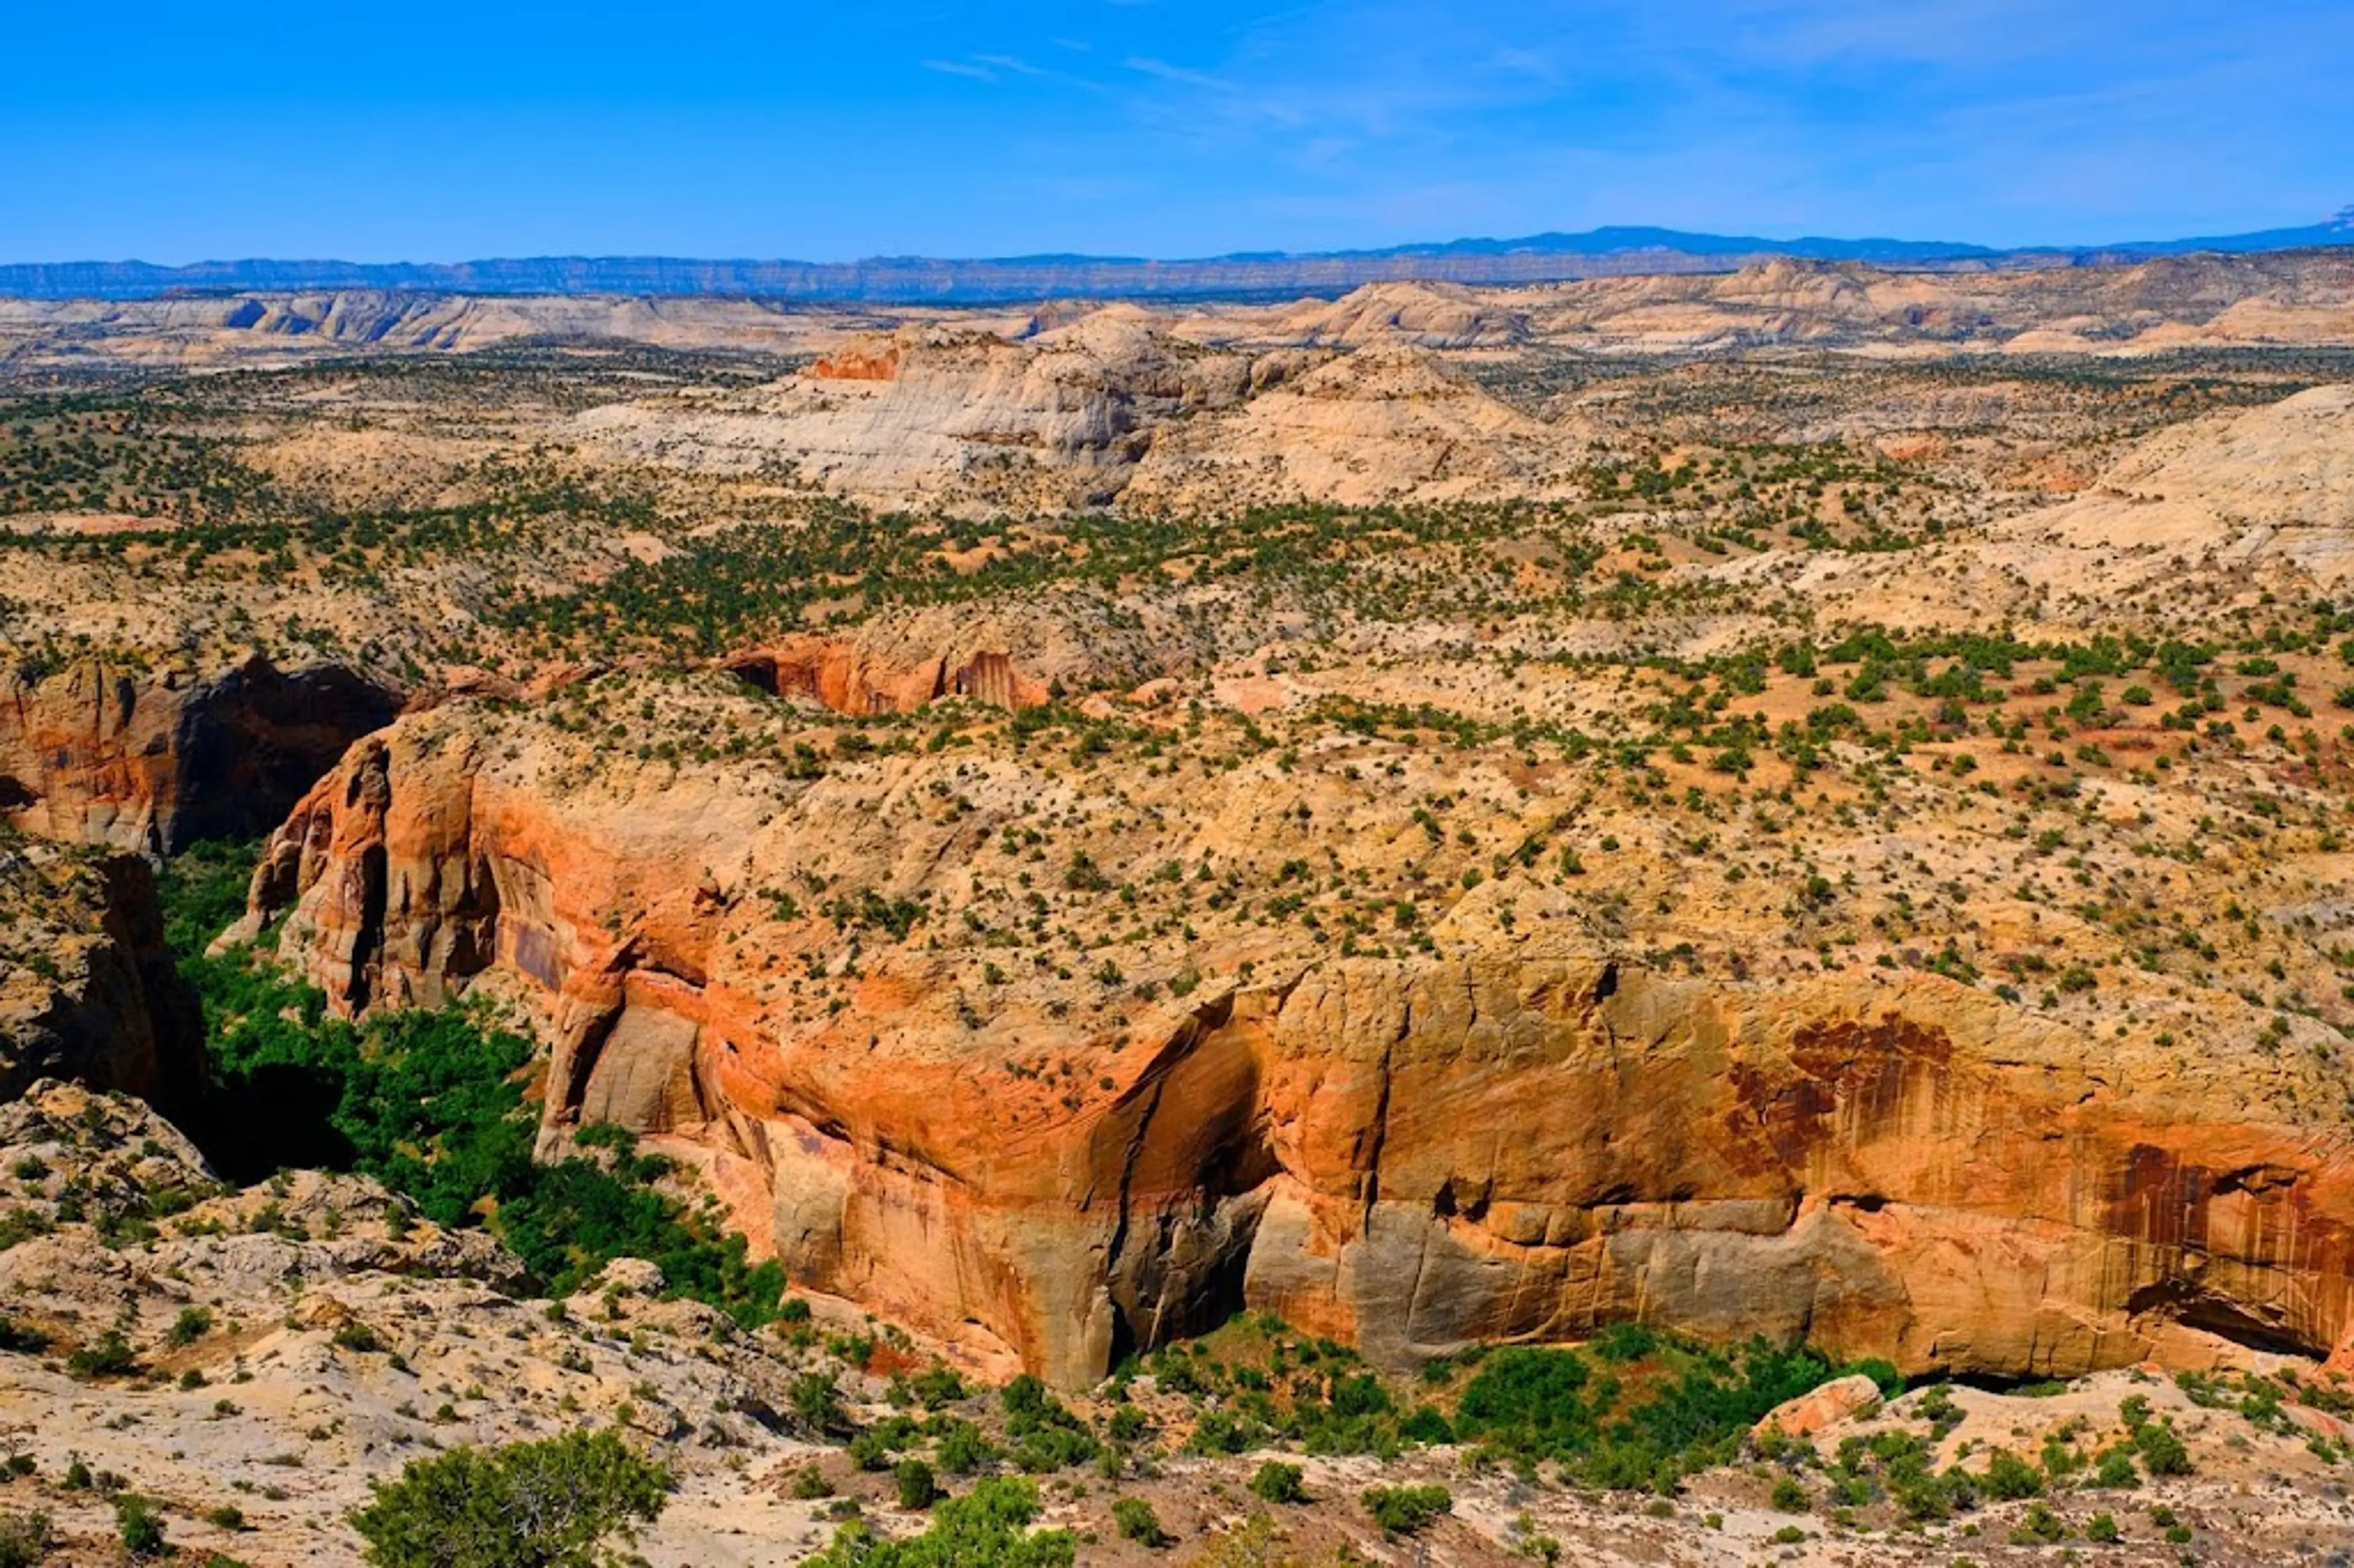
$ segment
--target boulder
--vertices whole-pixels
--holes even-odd
[[[1771,1433],[1792,1438],[1808,1437],[1844,1420],[1868,1415],[1877,1410],[1882,1400],[1880,1387],[1870,1376],[1859,1373],[1838,1378],[1776,1406],[1755,1425],[1753,1436],[1762,1438]]]

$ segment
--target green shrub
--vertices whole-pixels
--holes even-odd
[[[1453,1442],[1455,1435],[1451,1425],[1442,1412],[1433,1405],[1426,1404],[1417,1406],[1397,1424],[1398,1436],[1406,1441],[1429,1445],[1440,1445]]]
[[[1270,1503],[1281,1505],[1300,1502],[1304,1496],[1302,1467],[1278,1460],[1268,1460],[1261,1465],[1249,1481],[1249,1489],[1255,1495]]]
[[[2147,1469],[2152,1476],[2179,1476],[2190,1474],[2193,1468],[2187,1448],[2179,1436],[2170,1427],[2153,1422],[2142,1425],[2136,1434],[2135,1442]]]
[[[1141,1499],[1122,1498],[1114,1501],[1111,1511],[1115,1524],[1123,1539],[1133,1541],[1149,1547],[1157,1548],[1170,1544],[1172,1539],[1163,1530],[1150,1503]]]
[[[332,1336],[332,1343],[337,1347],[357,1353],[375,1353],[382,1349],[381,1342],[372,1329],[363,1322],[353,1320],[340,1325]]]
[[[2043,1488],[2042,1475],[2034,1465],[2007,1449],[1998,1448],[1989,1456],[1982,1484],[1988,1495],[1999,1500],[2012,1500],[2039,1495]]]
[[[139,1369],[137,1357],[120,1330],[108,1329],[95,1340],[76,1350],[68,1356],[67,1368],[71,1376],[86,1379],[128,1375]]]
[[[939,1495],[932,1467],[921,1459],[908,1458],[899,1462],[893,1471],[899,1505],[905,1510],[918,1510],[928,1509]]]
[[[855,1436],[847,1446],[847,1455],[854,1466],[863,1471],[877,1471],[891,1467],[891,1454],[897,1446],[894,1439],[894,1435],[880,1429],[869,1429]]]
[[[54,1531],[49,1516],[46,1512],[34,1511],[23,1514],[0,1514],[0,1568],[35,1568],[46,1559],[54,1543]]]
[[[1361,1502],[1385,1534],[1414,1534],[1452,1510],[1452,1495],[1446,1488],[1435,1485],[1372,1488],[1362,1494]]]
[[[672,1482],[666,1471],[634,1454],[613,1431],[573,1434],[487,1451],[464,1446],[408,1464],[398,1480],[376,1486],[373,1502],[352,1515],[351,1524],[368,1543],[367,1560],[382,1568],[606,1568],[627,1561],[623,1553],[606,1544],[610,1537],[631,1540],[637,1525],[655,1520],[663,1509]]]
[[[211,1330],[212,1319],[209,1312],[199,1307],[189,1307],[181,1310],[167,1334],[168,1342],[175,1347],[182,1348],[194,1344]]]
[[[1769,1498],[1770,1506],[1776,1510],[1788,1513],[1801,1513],[1808,1511],[1811,1505],[1811,1499],[1806,1488],[1794,1477],[1783,1476],[1776,1480]]]
[[[940,1468],[958,1475],[970,1475],[995,1459],[997,1451],[975,1424],[964,1421],[952,1421],[940,1432],[935,1446],[935,1458]]]
[[[1006,1414],[1006,1434],[1013,1441],[1011,1457],[1017,1467],[1031,1474],[1045,1474],[1097,1458],[1101,1446],[1082,1422],[1066,1407],[1035,1377],[1026,1373],[1016,1377],[1001,1392],[1001,1404]]]
[[[836,1380],[830,1373],[808,1372],[797,1376],[787,1391],[795,1417],[811,1434],[822,1434],[840,1427],[845,1419]]]
[[[1967,1507],[1975,1498],[1978,1489],[1972,1478],[1956,1467],[1939,1475],[1925,1472],[1891,1475],[1888,1482],[1891,1495],[1906,1518],[1919,1522],[1946,1520],[1960,1508]]]
[[[162,1557],[173,1550],[167,1542],[164,1522],[145,1499],[126,1492],[115,1498],[114,1502],[119,1537],[126,1552],[135,1562]]]
[[[1595,1356],[1606,1362],[1624,1364],[1642,1360],[1656,1353],[1660,1345],[1659,1338],[1653,1330],[1636,1323],[1618,1322],[1606,1325],[1596,1335],[1589,1347]]]
[[[2122,1531],[2114,1516],[2107,1512],[2101,1512],[2094,1515],[2086,1524],[2085,1534],[2087,1541],[2104,1544],[2114,1543],[2122,1539]]]
[[[2031,1504],[2019,1528],[2012,1532],[2012,1543],[2024,1545],[2055,1543],[2066,1537],[2067,1531],[2063,1522],[2047,1502],[2040,1499]]]
[[[1035,1483],[1017,1478],[990,1478],[978,1483],[968,1495],[940,1502],[925,1534],[905,1541],[885,1541],[857,1520],[845,1525],[824,1551],[810,1561],[812,1568],[1071,1568],[1076,1557],[1076,1539],[1066,1531],[1029,1531],[1040,1507]]]
[[[960,1375],[954,1370],[936,1362],[932,1367],[910,1381],[910,1387],[917,1399],[928,1409],[938,1409],[965,1398],[968,1392]]]

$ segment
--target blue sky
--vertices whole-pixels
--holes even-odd
[[[268,256],[425,260],[555,253],[848,258],[876,254],[996,255],[1064,250],[1171,256],[1334,248],[1639,222],[1738,232],[2061,243],[2225,232],[2317,220],[2354,199],[2354,2],[2145,0],[2132,7],[2073,0],[1464,0],[1442,6],[1388,0],[1070,0],[1017,5],[466,5],[425,0],[386,9],[52,3],[18,7],[4,31],[15,65],[0,80],[0,260]]]

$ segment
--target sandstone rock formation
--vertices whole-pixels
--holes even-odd
[[[805,699],[846,715],[911,714],[934,702],[961,699],[1008,710],[1039,705],[1056,695],[1108,687],[1123,689],[1193,669],[1207,660],[1214,614],[1201,604],[1157,607],[1150,613],[1108,604],[1101,597],[1059,591],[980,606],[951,604],[875,617],[843,631],[795,634],[730,654],[720,664],[752,685],[773,695]]]
[[[169,1107],[186,1103],[201,1080],[204,1028],[195,1001],[165,951],[154,885],[145,864],[135,856],[42,843],[0,835],[0,1103],[11,1100],[42,1077],[70,1078],[98,1088],[133,1093]]]
[[[1837,1379],[1776,1406],[1755,1425],[1754,1431],[1759,1437],[1773,1432],[1787,1437],[1807,1437],[1840,1422],[1872,1414],[1882,1402],[1880,1388],[1870,1376],[1859,1373]]]
[[[1759,257],[1733,270],[1675,269],[1659,254],[1572,282],[1534,256],[1524,282],[1456,283],[1405,277],[1365,282],[1339,269],[1315,285],[1295,277],[1268,284],[1317,294],[1276,304],[1153,305],[1199,343],[1415,343],[1428,347],[1488,347],[1531,341],[1649,353],[1797,341],[1841,347],[1940,344],[2034,353],[2146,354],[2198,345],[2344,344],[2354,332],[2354,265],[2343,248],[2266,254],[2163,256],[2109,265],[1925,270],[1846,261]],[[37,365],[108,361],[145,366],[292,361],[352,353],[460,354],[558,339],[788,355],[812,354],[830,366],[883,367],[877,344],[906,324],[974,320],[1003,308],[983,303],[936,308],[847,303],[780,306],[741,297],[672,292],[704,286],[701,278],[649,279],[650,294],[435,293],[413,289],[256,290],[222,295],[140,301],[0,299],[0,344]],[[1073,297],[1099,296],[1111,280],[1044,276],[1009,297],[1053,302],[1009,318],[1060,323]]]
[[[1395,345],[1363,349],[1282,380],[1238,408],[1170,429],[1152,446],[1121,499],[1134,508],[1186,511],[1306,500],[1356,505],[1391,503],[1563,494],[1573,453],[1583,453],[1582,429],[1573,423],[1549,427],[1500,403],[1422,351]]]
[[[756,346],[784,354],[801,351],[811,342],[811,317],[742,299],[599,296],[477,296],[363,289],[359,290],[274,291],[133,302],[80,300],[0,302],[0,343],[38,343],[54,335],[101,341],[129,362],[155,366],[285,361],[353,351],[461,353],[493,348],[522,339],[565,337],[653,344],[684,349]]]
[[[844,714],[910,713],[944,697],[960,696],[1002,707],[1031,706],[1048,700],[1048,686],[1022,675],[1008,654],[993,650],[977,650],[961,658],[948,654],[907,668],[871,665],[855,646],[818,635],[790,638],[771,648],[731,658],[728,669],[772,694],[806,696]]]
[[[2354,576],[2354,385],[2324,385],[2253,409],[2189,421],[2137,443],[2101,475],[2093,490],[2062,505],[2010,520],[2002,531],[2012,537],[2083,551],[2105,546],[2123,556],[2168,557],[2178,564],[2277,565],[2300,572],[2327,589]]]
[[[207,838],[248,838],[271,826],[355,737],[390,721],[400,705],[394,694],[338,665],[322,665],[282,673],[257,655],[211,679],[191,681],[176,673],[147,674],[88,660],[47,675],[14,670],[0,686],[0,812],[17,827],[49,837],[168,853]]]
[[[1164,420],[1235,402],[1248,387],[1249,361],[1243,355],[1210,353],[1171,338],[1141,309],[1111,307],[1017,342],[970,327],[906,326],[889,338],[855,337],[832,356],[748,399],[652,402],[589,411],[577,422],[580,435],[620,454],[691,453],[704,465],[720,471],[788,461],[800,478],[846,496],[886,506],[1055,508],[1108,503]]]
[[[2293,1063],[2104,1042],[1949,979],[1852,970],[1776,980],[1679,977],[1568,927],[1477,926],[1472,897],[1428,952],[1353,958],[1238,930],[1212,974],[1256,971],[1089,1022],[1057,989],[1008,992],[991,1022],[935,957],[947,910],[1008,810],[1054,790],[1002,755],[898,758],[790,789],[758,775],[585,776],[556,738],[449,711],[412,718],[363,742],[296,810],[257,872],[248,929],[284,914],[281,948],[347,1010],[439,999],[493,970],[538,997],[557,1039],[546,1111],[552,1126],[606,1119],[695,1149],[744,1224],[808,1283],[1074,1383],[1246,1304],[1355,1343],[1391,1367],[1484,1340],[1575,1339],[1627,1318],[1722,1338],[1805,1337],[1843,1354],[1886,1356],[1909,1372],[2052,1376],[2157,1358],[2202,1365],[2232,1345],[2327,1352],[2354,1320],[2354,1142],[2306,1106]],[[779,905],[791,878],[823,866],[901,897],[931,942],[871,948],[837,1009],[804,1014],[794,972],[848,962],[829,941],[869,916]],[[1299,847],[1344,866],[1412,830],[1404,814],[1331,777]],[[1193,845],[1299,789],[1279,769],[1214,801],[1162,792],[1128,805]]]
[[[1306,308],[1284,319],[1282,337],[1310,345],[1360,346],[1405,344],[1426,348],[1491,348],[1521,343],[1529,335],[1529,322],[1509,304],[1457,285],[1411,282],[1373,284],[1353,291],[1318,313]]]

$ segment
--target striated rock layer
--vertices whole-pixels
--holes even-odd
[[[775,794],[722,772],[598,784],[560,780],[516,741],[444,712],[365,739],[297,808],[257,870],[248,931],[283,913],[282,948],[346,1010],[440,999],[493,969],[537,992],[557,1038],[546,1110],[550,1129],[610,1120],[704,1152],[716,1185],[796,1278],[1073,1383],[1100,1374],[1124,1353],[1254,1306],[1399,1366],[1478,1340],[1571,1339],[1627,1318],[1715,1337],[1797,1336],[1919,1372],[2050,1377],[2143,1360],[2209,1360],[2220,1344],[2325,1353],[2354,1322],[2354,1150],[2337,1123],[2286,1113],[2258,1065],[2113,1043],[1938,976],[1854,970],[1751,980],[1671,976],[1560,926],[1378,959],[1295,947],[1106,1024],[1009,999],[1001,1020],[972,1017],[920,940],[843,969],[846,1006],[805,1021],[782,983],[814,951],[815,913],[779,902],[785,867],[864,853],[937,871],[954,843],[895,813],[955,782],[986,837],[993,800],[1048,787],[999,761],[909,756]]]
[[[138,673],[91,660],[44,675],[18,669],[0,684],[0,817],[41,836],[167,854],[208,838],[248,838],[269,829],[356,736],[387,723],[398,712],[398,697],[348,670],[330,664],[282,673],[258,655],[208,680]]]

